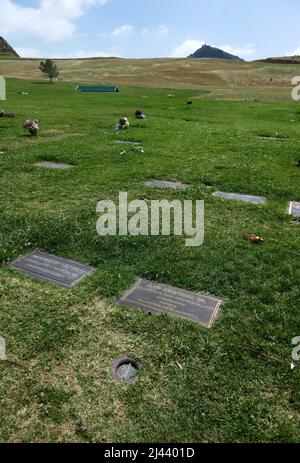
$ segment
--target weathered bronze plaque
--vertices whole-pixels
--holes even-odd
[[[240,194],[232,193],[220,192],[217,192],[213,193],[213,196],[220,197],[226,199],[237,200],[250,203],[260,205],[258,204],[263,204],[266,202],[266,198],[258,196]]]
[[[219,315],[222,301],[214,297],[196,293],[166,285],[156,283],[143,279],[139,279],[136,283],[133,288],[126,292],[119,300],[120,305],[156,315],[164,313],[181,317],[198,323],[210,329]]]
[[[71,289],[90,273],[95,270],[94,268],[76,261],[59,257],[39,251],[36,251],[10,263],[10,267],[21,272],[33,277],[34,278],[53,283],[63,288]]]

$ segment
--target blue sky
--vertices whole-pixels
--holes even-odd
[[[56,0],[0,0],[0,35],[4,36],[23,57],[58,57],[119,56],[126,58],[175,57],[185,57],[205,43],[223,48],[248,60],[264,57],[300,53],[300,35],[299,31],[300,7],[300,0],[253,0],[246,2],[234,0]]]

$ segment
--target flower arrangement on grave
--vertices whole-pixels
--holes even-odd
[[[23,128],[28,130],[31,136],[37,136],[39,128],[39,124],[38,120],[25,120],[23,124]]]
[[[117,124],[116,129],[119,130],[124,130],[128,129],[130,124],[129,125],[129,120],[127,119],[129,118],[124,117],[120,118]]]
[[[146,117],[143,111],[141,110],[136,110],[135,115],[136,119],[146,119]]]

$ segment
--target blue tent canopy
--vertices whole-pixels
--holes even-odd
[[[76,90],[78,91],[85,92],[100,92],[109,93],[107,92],[114,93],[119,93],[119,89],[117,86],[111,87],[113,86],[77,86]]]

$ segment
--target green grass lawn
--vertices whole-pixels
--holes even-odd
[[[300,335],[300,225],[293,225],[286,212],[289,201],[300,201],[300,169],[294,166],[300,156],[300,105],[289,101],[264,102],[195,100],[192,106],[185,105],[188,97],[200,95],[201,91],[121,87],[121,94],[74,94],[74,85],[45,83],[8,79],[8,100],[1,105],[6,109],[17,113],[17,118],[0,120],[0,173],[0,335],[6,338],[8,362],[0,362],[0,441],[12,442],[300,442],[300,365],[291,371],[292,338]],[[198,248],[185,248],[185,237],[98,237],[96,230],[96,204],[101,199],[117,200],[120,191],[128,191],[130,199],[205,199],[205,244]],[[116,299],[135,282],[137,276],[198,292],[208,293],[224,300],[222,316],[210,330],[184,320],[165,316],[153,317],[117,306]],[[29,278],[7,268],[7,262],[36,248],[96,266],[97,270],[71,292]],[[114,383],[110,370],[112,360],[125,354],[133,356],[143,364],[137,384],[125,386]],[[259,206],[215,198],[212,194],[216,190],[265,196],[268,204]],[[143,185],[152,178],[192,184],[192,189],[185,191],[152,190]],[[36,168],[32,165],[42,160],[71,163],[77,167],[67,172]],[[41,129],[37,139],[27,137],[21,125],[25,118],[39,118]],[[120,138],[140,141],[145,153],[141,154],[113,142]],[[130,116],[131,126],[127,133],[115,133],[116,120],[123,114]],[[242,239],[243,232],[261,235],[266,242],[258,247]],[[133,116],[135,109],[143,109],[148,117],[146,121],[136,121]],[[258,137],[277,133],[289,140],[263,140]]]

